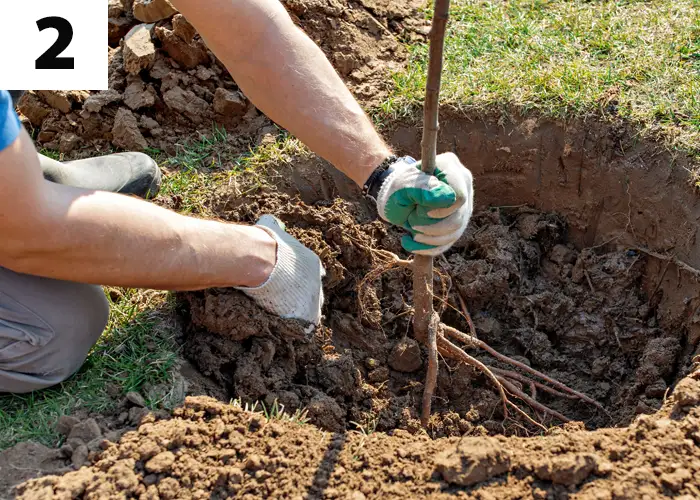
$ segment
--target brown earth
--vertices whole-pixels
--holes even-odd
[[[311,422],[335,432],[361,425],[384,431],[400,428],[415,431],[425,372],[424,353],[411,337],[411,275],[405,270],[390,271],[372,284],[363,315],[359,309],[357,291],[360,280],[383,262],[371,249],[382,249],[400,253],[399,234],[376,219],[361,202],[336,201],[310,205],[265,185],[258,193],[243,197],[221,192],[217,213],[223,220],[253,222],[264,213],[274,214],[286,224],[290,232],[321,256],[328,275],[324,283],[326,320],[314,339],[300,340],[304,333],[295,322],[281,320],[265,313],[240,292],[215,289],[183,295],[192,319],[186,335],[185,354],[201,372],[215,380],[230,396],[247,402],[279,400],[287,409],[309,408]],[[601,402],[609,410],[610,417],[577,401],[542,398],[552,408],[592,428],[629,423],[636,414],[655,411],[689,357],[682,330],[665,331],[659,327],[654,307],[641,287],[647,257],[636,250],[577,249],[567,241],[567,223],[562,217],[525,207],[477,212],[464,237],[436,265],[452,282],[447,307],[441,307],[443,321],[467,332],[469,326],[459,312],[459,295],[468,303],[480,338],[498,350],[552,376]],[[490,385],[471,368],[457,364],[440,372],[430,433],[433,437],[493,433],[522,434],[522,426],[501,425],[500,401]],[[473,353],[480,361],[504,369],[483,353]]]
[[[105,498],[271,497],[350,498],[452,496],[475,498],[695,498],[700,496],[700,386],[696,360],[700,328],[700,299],[693,267],[700,267],[700,241],[695,237],[700,208],[696,194],[687,187],[684,158],[671,158],[654,144],[640,141],[624,123],[562,122],[513,117],[467,117],[445,109],[439,149],[455,151],[475,175],[479,208],[467,233],[437,265],[451,280],[448,303],[436,301],[445,322],[465,331],[468,326],[459,311],[459,296],[467,302],[481,340],[599,400],[609,416],[579,402],[539,395],[539,400],[577,421],[541,434],[519,421],[503,420],[497,394],[480,373],[452,362],[442,363],[428,436],[417,422],[426,354],[411,338],[411,276],[396,269],[371,282],[364,312],[358,308],[357,284],[381,263],[377,248],[400,253],[399,233],[380,222],[348,181],[315,158],[296,158],[288,165],[275,165],[226,189],[212,188],[209,207],[224,220],[253,223],[262,213],[273,213],[321,257],[327,269],[325,321],[312,338],[305,338],[300,324],[267,315],[240,293],[220,289],[180,295],[186,327],[182,349],[193,365],[183,371],[191,393],[283,405],[287,412],[303,408],[313,427],[265,419],[210,400],[192,399],[168,421],[163,413],[146,417],[137,431],[126,433],[147,413],[131,400],[114,416],[79,415],[78,423],[93,434],[67,441],[60,451],[26,443],[0,454],[0,497],[16,483],[44,474],[54,474],[19,486],[20,498]],[[213,121],[229,129],[230,152],[246,150],[270,129],[271,122],[254,108],[181,16],[173,16],[164,0],[154,1],[167,16],[147,31],[133,15],[152,2],[110,0],[110,91],[30,92],[19,105],[39,145],[60,150],[68,157],[90,156],[117,147],[129,149],[157,148],[171,154],[190,136],[210,132]],[[386,74],[406,60],[401,42],[425,35],[418,2],[285,0],[289,13],[323,49],[360,100],[370,107],[387,91]],[[389,124],[386,138],[401,153],[419,154],[420,128],[413,123]],[[502,367],[483,353],[468,351],[486,363]],[[550,427],[561,423],[530,413]]]
[[[210,135],[214,123],[229,130],[229,150],[244,152],[273,124],[250,103],[223,66],[206,47],[192,26],[171,8],[157,9],[149,17],[138,13],[143,4],[163,4],[164,0],[151,2],[111,0],[110,7],[109,89],[101,92],[79,91],[30,91],[21,99],[18,107],[24,121],[41,147],[61,151],[68,159],[109,152],[113,148],[141,151],[151,147],[174,155],[177,145],[200,134]],[[423,37],[427,29],[426,23],[419,11],[422,1],[372,0],[336,0],[330,1],[284,0],[285,5],[294,19],[324,51],[356,96],[369,107],[389,91],[389,72],[401,68],[408,54],[401,42]],[[141,23],[133,14],[145,19],[160,18],[153,24]]]
[[[472,124],[450,118],[444,121],[443,140],[459,152],[465,143],[479,146],[463,156],[479,180],[477,196],[481,203],[507,205],[477,212],[466,236],[437,265],[453,274],[452,306],[459,290],[469,304],[481,340],[598,398],[613,415],[609,420],[580,403],[542,398],[548,404],[580,422],[552,428],[546,436],[521,438],[534,430],[499,418],[498,399],[483,378],[468,368],[443,365],[431,427],[432,441],[419,431],[416,419],[423,377],[423,352],[411,343],[406,304],[410,302],[410,280],[400,271],[390,272],[373,284],[376,300],[361,323],[354,286],[369,270],[377,267],[371,247],[399,251],[398,234],[375,220],[370,207],[319,161],[305,158],[288,165],[272,166],[254,179],[275,179],[245,196],[245,176],[230,191],[214,189],[210,205],[223,219],[250,222],[265,212],[281,217],[295,235],[318,252],[329,272],[324,285],[328,299],[325,323],[312,340],[302,341],[300,325],[266,315],[240,294],[221,289],[182,295],[191,325],[185,336],[185,353],[211,380],[199,389],[219,396],[283,403],[287,411],[306,406],[309,420],[333,434],[302,425],[263,426],[255,438],[243,438],[211,416],[210,424],[167,421],[142,426],[140,432],[163,436],[156,454],[169,450],[174,461],[167,472],[148,472],[146,462],[130,450],[149,440],[130,433],[117,445],[100,442],[107,452],[76,473],[45,478],[19,487],[25,498],[59,498],[66,489],[76,496],[107,495],[110,488],[131,488],[138,493],[152,486],[163,496],[294,496],[356,498],[457,495],[476,498],[695,498],[698,494],[698,432],[700,393],[697,380],[697,281],[682,261],[698,266],[688,233],[677,233],[698,210],[694,193],[673,180],[679,171],[665,171],[663,156],[625,147],[629,155],[601,164],[596,158],[605,154],[603,126],[587,126],[585,135],[600,149],[573,147],[584,127],[541,122],[518,134],[528,122],[504,125]],[[21,477],[66,471],[70,462],[56,463],[52,449],[28,463]],[[230,414],[232,428],[249,435],[247,417],[211,402],[190,402],[189,407]],[[464,330],[467,326],[455,309],[447,308],[442,319]],[[512,165],[521,165],[516,196],[509,192]],[[193,439],[169,441],[184,425],[192,426]],[[400,124],[392,133],[396,144],[414,132]],[[533,154],[529,146],[546,140],[559,145]],[[567,213],[567,217],[516,204],[521,201]],[[657,169],[643,171],[633,162],[659,161]],[[569,161],[581,169],[578,175],[565,175]],[[575,207],[590,203],[603,205],[597,212]],[[235,441],[211,443],[211,432]],[[670,260],[648,256],[649,248]],[[598,222],[591,237],[589,216]],[[674,185],[671,201],[661,196]],[[409,143],[401,149],[409,152],[418,146]],[[235,459],[221,456],[234,449]],[[675,240],[674,254],[665,252]],[[350,201],[334,199],[339,192]],[[537,168],[526,168],[535,157]]]
[[[219,190],[213,206],[224,220],[253,221],[263,212],[278,215],[293,233],[321,256],[328,271],[324,286],[328,298],[325,322],[313,338],[304,341],[301,325],[265,314],[240,293],[216,289],[181,296],[192,323],[185,336],[185,354],[224,392],[218,397],[282,404],[288,413],[304,407],[308,420],[333,434],[305,426],[276,422],[268,426],[260,416],[250,430],[249,418],[227,405],[193,400],[170,421],[147,423],[115,445],[99,440],[107,451],[77,473],[45,478],[19,487],[25,498],[58,497],[65,491],[88,498],[119,493],[180,498],[190,496],[300,496],[338,498],[463,495],[479,498],[650,498],[697,494],[698,436],[700,385],[692,374],[670,391],[681,375],[688,374],[692,348],[683,329],[667,331],[659,327],[660,315],[643,284],[652,260],[639,251],[606,245],[580,250],[568,242],[564,218],[525,207],[495,208],[477,213],[466,235],[438,266],[452,275],[451,303],[460,291],[471,308],[480,337],[504,352],[598,398],[612,414],[610,419],[579,403],[540,396],[542,401],[580,422],[552,428],[546,436],[519,438],[534,433],[521,423],[502,421],[497,396],[479,374],[460,366],[442,367],[429,433],[434,441],[421,431],[416,419],[424,375],[422,350],[411,341],[407,305],[410,301],[410,279],[400,271],[392,271],[373,284],[375,300],[361,321],[355,292],[358,280],[380,264],[371,247],[399,251],[398,234],[375,220],[365,203],[337,200],[329,204],[302,182],[305,177],[331,182],[322,166],[300,162],[297,178],[241,196],[246,184],[240,178],[236,194]],[[450,307],[441,316],[449,323],[466,330],[463,318]],[[590,432],[586,427],[629,425]],[[271,168],[266,178],[286,179]],[[635,414],[652,412],[666,400],[666,406],[651,416]],[[300,189],[308,204],[291,194]]]
[[[311,426],[280,420],[271,420],[207,398],[189,398],[183,408],[176,410],[173,419],[155,422],[147,418],[137,431],[127,433],[118,444],[108,444],[100,459],[91,466],[62,475],[31,480],[18,488],[19,499],[80,498],[91,499],[148,498],[340,498],[357,500],[367,498],[392,498],[561,499],[649,499],[672,497],[688,500],[700,497],[700,407],[687,408],[700,402],[700,382],[688,377],[659,414],[638,418],[631,427],[587,432],[574,425],[537,439],[478,437],[432,439],[399,431],[390,434],[328,433]]]

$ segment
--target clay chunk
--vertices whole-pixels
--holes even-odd
[[[147,23],[153,23],[168,18],[177,13],[177,11],[168,0],[135,0],[133,6],[133,16],[140,21]]]
[[[143,24],[133,27],[126,36],[123,41],[124,70],[129,73],[136,75],[142,70],[150,68],[154,63],[156,54],[156,50],[151,38],[151,30],[153,25]]]
[[[437,456],[435,461],[437,470],[448,483],[463,486],[468,486],[482,482],[504,473],[510,469],[511,461],[510,453],[504,449],[496,439],[488,439],[468,438],[460,441],[457,445]]]

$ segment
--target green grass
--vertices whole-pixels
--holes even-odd
[[[0,450],[29,439],[51,446],[59,444],[60,438],[53,428],[59,416],[71,414],[77,409],[104,413],[112,409],[128,391],[139,391],[148,387],[157,389],[146,394],[149,407],[168,406],[173,403],[167,401],[168,393],[165,389],[159,393],[157,386],[164,383],[163,390],[171,378],[171,370],[177,359],[177,346],[173,340],[174,330],[170,322],[172,305],[163,293],[124,290],[120,301],[112,306],[109,324],[100,340],[92,350],[80,371],[69,380],[53,388],[26,395],[10,395],[0,396]]]
[[[61,154],[59,151],[43,148],[39,150],[39,153],[50,158],[54,160],[59,161],[61,160]]]
[[[441,101],[471,113],[513,112],[565,118],[595,115],[610,118],[617,116],[636,124],[642,132],[663,140],[669,148],[679,148],[697,155],[700,148],[700,0],[604,1],[526,0],[494,1],[453,0],[446,44]],[[410,47],[411,57],[407,69],[394,75],[395,91],[379,110],[385,116],[412,114],[423,103],[428,46],[420,44]]]
[[[276,165],[289,164],[296,158],[310,154],[309,150],[297,139],[280,129],[273,140],[252,148],[243,153],[229,151],[227,132],[215,126],[211,134],[196,141],[186,142],[177,146],[176,156],[168,156],[157,150],[146,151],[162,166],[165,173],[161,189],[161,196],[171,198],[176,197],[178,201],[177,211],[181,213],[204,216],[216,216],[211,211],[209,204],[214,188],[229,185],[235,182],[234,177],[243,172],[253,172],[258,168],[272,164]]]
[[[128,391],[142,391],[150,407],[169,407],[174,403],[166,390],[149,395],[144,389],[161,385],[165,388],[172,379],[172,369],[178,358],[178,347],[173,339],[174,329],[171,324],[173,313],[168,294],[122,290],[120,300],[112,305],[109,325],[82,368],[75,376],[57,387],[27,395],[0,395],[0,450],[29,439],[51,446],[60,444],[60,437],[53,428],[59,416],[73,413],[78,410],[93,412],[111,411],[121,398],[109,394],[115,391],[123,397]],[[289,164],[293,159],[310,153],[300,142],[281,130],[274,139],[240,154],[231,152],[226,131],[215,126],[210,135],[178,145],[174,157],[153,149],[147,151],[164,169],[161,197],[178,198],[179,206],[175,209],[181,213],[212,217],[210,198],[214,188],[231,183],[236,175],[270,164]],[[270,419],[286,419],[303,422],[306,418],[304,411],[288,415],[276,404],[270,409],[263,407],[262,412]],[[59,160],[58,152],[43,150],[42,153]],[[111,385],[112,391],[105,390]]]

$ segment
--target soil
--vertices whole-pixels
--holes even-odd
[[[66,435],[58,451],[27,442],[0,454],[0,495],[17,493],[19,498],[212,498],[245,497],[343,498],[408,497],[637,499],[665,497],[700,498],[700,351],[700,305],[697,276],[682,266],[700,267],[700,241],[695,237],[700,210],[697,194],[687,187],[686,160],[661,152],[655,144],[639,140],[627,125],[503,116],[467,117],[454,110],[443,110],[439,150],[456,152],[475,176],[478,208],[467,233],[437,264],[448,293],[435,302],[444,322],[466,332],[469,326],[460,310],[460,297],[468,305],[479,338],[510,357],[535,368],[600,401],[606,413],[579,402],[538,393],[538,400],[576,421],[568,424],[529,412],[550,429],[545,434],[519,420],[504,420],[498,395],[483,375],[464,365],[442,360],[431,422],[426,433],[417,421],[426,364],[425,350],[412,338],[410,274],[392,269],[367,282],[361,307],[357,288],[368,273],[384,266],[379,249],[401,254],[400,233],[381,222],[350,182],[317,158],[305,157],[237,178],[233,186],[212,188],[208,207],[223,220],[252,223],[265,212],[278,216],[298,239],[318,253],[326,267],[324,321],[311,336],[298,323],[268,315],[239,292],[220,289],[178,295],[183,319],[184,393],[215,396],[191,398],[170,417],[167,412],[147,413],[133,394],[115,415],[78,415],[77,421],[62,421]],[[27,92],[19,106],[39,146],[58,149],[69,159],[111,150],[157,148],[171,155],[187,139],[209,131],[212,120],[229,131],[227,152],[245,151],[275,129],[252,105],[182,16],[168,15],[146,33],[131,13],[131,2],[110,2],[110,91]],[[407,61],[402,42],[422,38],[427,31],[417,3],[386,0],[284,0],[294,19],[322,48],[357,97],[370,107],[387,91],[387,74]],[[385,134],[398,153],[419,155],[420,128],[409,122],[386,124]],[[267,411],[277,403],[289,414],[301,409],[311,425],[267,418],[224,404],[235,398],[244,404],[262,401]],[[490,366],[505,367],[486,354],[469,348],[469,353]]]
[[[124,0],[114,0],[110,6],[109,90],[103,91],[29,91],[20,101],[18,107],[23,120],[41,147],[60,151],[67,160],[108,152],[114,148],[137,151],[157,149],[172,155],[177,151],[176,145],[211,133],[213,123],[230,131],[229,153],[245,152],[270,130],[272,123],[250,103],[221,63],[206,47],[192,26],[180,14],[170,15],[152,25],[139,23]],[[389,91],[389,73],[402,67],[408,55],[402,43],[424,37],[429,27],[420,12],[422,1],[372,0],[340,0],[326,1],[284,0],[285,5],[293,18],[324,51],[359,100],[369,107]]]
[[[307,204],[268,185],[244,198],[220,192],[219,217],[229,221],[254,222],[261,214],[270,213],[281,219],[293,235],[320,255],[326,269],[324,323],[314,337],[305,340],[301,325],[270,316],[240,292],[216,289],[182,295],[191,325],[186,334],[185,355],[205,374],[227,390],[230,397],[252,403],[260,400],[271,406],[276,399],[289,410],[308,408],[311,423],[337,432],[363,425],[383,432],[398,428],[415,432],[425,373],[425,355],[411,339],[411,273],[395,269],[369,284],[368,300],[360,311],[357,286],[369,272],[383,265],[374,248],[400,253],[399,234],[378,220],[362,203],[336,199],[331,203]],[[472,314],[479,338],[499,351],[537,369],[598,400],[609,411],[609,416],[577,401],[543,397],[542,402],[591,428],[628,424],[636,414],[655,412],[690,358],[682,330],[666,331],[659,327],[654,305],[641,287],[647,257],[638,251],[595,248],[579,250],[567,241],[567,223],[562,217],[525,207],[496,209],[476,213],[464,237],[436,263],[442,273],[452,278],[446,307],[441,307],[443,321],[465,332],[469,327],[459,310],[460,295]],[[503,425],[499,398],[483,377],[468,366],[454,364],[440,372],[430,433],[433,437],[500,433],[522,435],[524,427]],[[504,368],[484,353],[472,353],[488,365]]]
[[[340,498],[344,499],[389,498],[562,499],[650,499],[672,497],[688,500],[700,497],[700,409],[683,406],[700,402],[700,382],[689,377],[659,414],[639,418],[629,427],[588,432],[575,425],[551,431],[550,435],[533,439],[494,437],[443,438],[438,440],[397,430],[390,434],[329,433],[312,426],[263,417],[205,397],[189,398],[170,420],[143,423],[137,431],[127,433],[118,444],[108,444],[98,461],[75,472],[32,480],[19,486],[17,499],[56,498],[113,499],[122,498]]]
[[[270,316],[238,292],[220,289],[179,295],[187,323],[183,351],[204,376],[195,390],[244,403],[261,400],[270,409],[276,400],[289,413],[302,408],[313,427],[265,419],[207,399],[192,399],[169,420],[165,414],[152,415],[127,402],[143,421],[139,429],[111,445],[104,428],[81,442],[68,439],[60,451],[24,443],[0,456],[0,470],[8,471],[7,487],[40,474],[51,475],[19,485],[18,498],[153,496],[176,498],[245,496],[355,498],[459,495],[477,498],[656,498],[660,496],[697,497],[700,475],[700,378],[687,329],[667,330],[656,297],[664,277],[647,293],[646,275],[654,263],[645,253],[611,244],[580,249],[569,241],[570,232],[565,217],[523,206],[477,210],[467,233],[436,265],[451,281],[448,307],[441,307],[443,321],[465,331],[468,325],[457,310],[460,293],[470,308],[479,337],[501,351],[558,379],[604,403],[609,416],[577,402],[540,395],[539,400],[577,421],[540,434],[521,422],[503,421],[497,396],[483,376],[466,367],[443,362],[429,433],[422,432],[417,421],[426,356],[410,334],[411,281],[405,271],[393,270],[372,282],[363,313],[358,306],[357,285],[368,272],[382,266],[376,248],[401,253],[398,233],[377,220],[369,205],[357,199],[324,201],[323,191],[343,190],[338,184],[314,193],[304,179],[321,179],[320,186],[332,184],[330,170],[316,160],[300,161],[294,180],[282,170],[256,174],[257,190],[247,190],[244,176],[232,192],[219,190],[212,207],[223,220],[252,222],[265,212],[283,219],[291,233],[320,255],[328,272],[324,285],[327,300],[323,325],[309,338],[299,323]],[[498,367],[486,354],[471,351],[479,359]],[[261,178],[278,179],[277,185],[259,182]],[[118,426],[114,441],[127,429]],[[549,426],[560,422],[542,419]]]
[[[277,401],[288,413],[303,407],[312,426],[266,419],[208,399],[192,399],[170,419],[148,415],[137,431],[126,434],[116,445],[100,438],[101,453],[89,454],[86,466],[73,473],[69,457],[50,449],[25,451],[26,443],[5,453],[14,479],[51,474],[19,485],[18,498],[154,496],[174,498],[248,496],[344,498],[459,496],[470,498],[694,498],[700,495],[700,386],[691,316],[674,317],[668,305],[686,285],[685,273],[637,249],[606,240],[588,247],[574,244],[580,234],[562,216],[525,206],[494,207],[476,212],[468,232],[437,266],[451,277],[450,307],[442,307],[442,320],[465,331],[468,326],[457,310],[459,293],[469,305],[480,338],[503,352],[597,398],[608,409],[609,417],[581,403],[540,396],[540,400],[578,422],[554,427],[544,436],[521,422],[502,421],[497,395],[480,374],[462,366],[443,363],[428,435],[420,430],[417,419],[424,374],[424,350],[412,340],[407,305],[411,301],[410,278],[402,271],[390,271],[372,283],[364,313],[359,312],[357,282],[381,264],[374,248],[400,252],[398,234],[377,220],[369,205],[358,198],[318,160],[300,159],[292,176],[285,165],[256,174],[257,189],[250,191],[243,176],[231,191],[218,190],[211,207],[225,220],[251,222],[264,213],[273,213],[286,223],[290,232],[320,255],[328,272],[324,285],[327,299],[323,326],[309,339],[301,325],[266,314],[237,291],[215,290],[180,295],[183,313],[190,326],[185,332],[184,353],[206,377],[196,389],[227,401],[235,396],[244,403],[260,400],[269,408]],[[485,354],[471,351],[477,358],[493,363]],[[646,227],[635,218],[640,233]],[[334,197],[343,191],[346,201]]]

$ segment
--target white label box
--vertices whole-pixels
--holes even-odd
[[[108,36],[107,17],[108,1],[102,0],[0,0],[0,89],[13,90],[106,90],[108,86]]]

